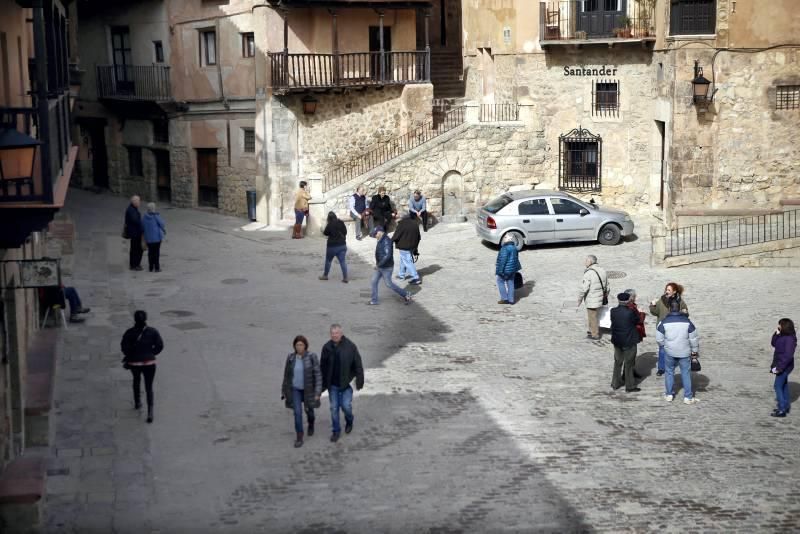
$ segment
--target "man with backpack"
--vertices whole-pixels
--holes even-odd
[[[587,311],[588,325],[587,337],[592,340],[599,340],[601,337],[599,331],[599,311],[602,306],[607,305],[608,301],[609,286],[607,274],[605,270],[597,264],[597,258],[593,255],[588,255],[585,259],[585,268],[579,293],[578,307],[584,302]]]

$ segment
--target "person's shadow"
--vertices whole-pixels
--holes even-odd
[[[531,295],[532,292],[535,287],[535,281],[531,280],[523,283],[522,287],[516,290],[515,291],[515,295],[517,302]]]
[[[639,381],[649,378],[653,373],[657,365],[657,352],[644,352],[636,356],[636,362],[635,371],[639,373],[640,377]]]
[[[796,382],[789,382],[789,389],[790,405],[797,401],[800,396],[800,383]]]

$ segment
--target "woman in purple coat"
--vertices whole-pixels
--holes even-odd
[[[787,318],[783,318],[779,322],[778,327],[772,337],[771,344],[775,348],[770,372],[775,375],[774,387],[776,392],[777,408],[770,414],[774,417],[786,417],[790,410],[790,402],[788,378],[794,367],[794,353],[797,346],[797,340],[793,321]]]

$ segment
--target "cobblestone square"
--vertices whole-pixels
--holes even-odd
[[[469,224],[440,225],[423,235],[418,265],[424,279],[409,307],[382,288],[380,307],[367,306],[374,240],[349,241],[350,284],[340,284],[336,264],[327,283],[320,281],[325,243],[317,239],[290,240],[288,232],[244,232],[243,220],[199,211],[162,209],[169,234],[162,247],[162,273],[127,271],[127,244],[118,235],[126,200],[71,190],[67,210],[77,229],[74,275],[66,279],[92,309],[86,322],[65,331],[57,368],[55,440],[48,468],[47,532],[743,532],[792,532],[800,528],[800,496],[796,415],[780,420],[768,417],[774,404],[769,339],[779,317],[798,318],[796,269],[651,269],[647,227],[637,227],[638,238],[615,247],[576,245],[529,248],[519,254],[527,284],[514,307],[498,305],[493,272],[496,250],[479,242]],[[641,304],[659,295],[666,281],[679,281],[700,336],[702,371],[694,375],[699,405],[663,401],[663,380],[655,375],[655,325],[651,316],[638,358],[642,392],[629,394],[610,391],[613,349],[606,333],[600,341],[585,340],[585,311],[574,307],[585,254],[596,254],[602,266],[615,273],[610,293],[636,288]],[[364,357],[366,385],[354,398],[355,429],[335,444],[329,443],[330,422],[326,395],[317,416],[317,433],[295,450],[291,415],[279,398],[283,365],[294,335],[305,334],[318,354],[332,322],[341,323]],[[132,407],[129,373],[120,367],[119,340],[139,308],[145,309],[165,340],[155,382],[155,422],[149,426]],[[792,377],[792,401],[800,395],[800,384]]]

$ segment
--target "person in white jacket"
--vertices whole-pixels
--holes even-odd
[[[587,338],[594,340],[599,340],[601,336],[599,332],[599,311],[602,306],[607,303],[607,296],[609,292],[609,285],[606,271],[598,265],[596,256],[592,255],[588,255],[585,260],[585,269],[581,283],[579,294],[578,307],[584,302],[587,310],[588,325]]]

